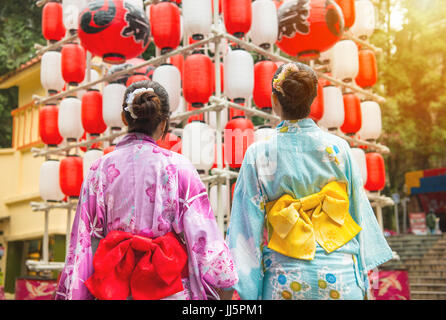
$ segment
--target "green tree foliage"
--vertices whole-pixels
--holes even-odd
[[[5,74],[15,69],[33,57],[35,52],[34,45],[36,43],[44,44],[45,42],[41,34],[41,9],[36,6],[34,0],[22,0],[18,1],[8,0],[2,0],[0,7],[0,75]],[[17,87],[4,90],[0,90],[0,147],[10,147],[11,143],[12,123],[11,110],[17,107]]]
[[[446,7],[443,0],[380,0],[375,2],[378,9],[378,29],[372,38],[372,42],[383,49],[383,53],[378,57],[380,76],[379,84],[374,88],[382,95],[386,97],[387,102],[381,106],[383,117],[383,125],[384,133],[380,141],[391,149],[391,153],[386,159],[386,163],[389,180],[389,187],[391,192],[402,192],[404,183],[404,174],[409,171],[426,169],[445,165],[446,137],[446,40],[444,36],[446,29]],[[404,17],[402,28],[396,31],[392,25],[390,13],[396,10],[400,10]]]

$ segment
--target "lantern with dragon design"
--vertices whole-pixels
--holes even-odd
[[[112,64],[121,64],[126,60],[136,57],[144,52],[149,45],[150,25],[144,11],[127,1],[121,0],[96,0],[89,3],[80,15],[79,27],[78,34],[82,45],[93,54],[102,57],[105,62]]]

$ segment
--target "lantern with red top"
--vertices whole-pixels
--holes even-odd
[[[59,41],[65,36],[66,30],[63,21],[63,9],[61,4],[55,1],[52,1],[45,4],[42,13],[42,31],[44,38],[52,43]]]
[[[254,85],[253,98],[255,103],[258,108],[262,109],[271,110],[272,106],[271,102],[272,88],[271,84],[275,73],[278,67],[274,62],[268,60],[264,60],[256,63],[254,67]]]
[[[177,136],[174,134],[170,132],[168,132],[165,136],[157,141],[158,146],[165,149],[170,150],[174,152],[181,153],[181,139]]]
[[[240,168],[244,158],[247,149],[254,141],[254,127],[252,122],[248,119],[244,117],[237,117],[230,120],[227,124],[224,131],[225,161],[231,168],[236,169]]]
[[[208,102],[213,92],[214,85],[213,68],[212,60],[206,55],[199,53],[194,53],[186,58],[184,65],[183,92],[185,100],[195,108],[201,108]]]
[[[83,162],[81,157],[77,155],[70,155],[60,161],[59,175],[60,181],[60,187],[63,193],[67,196],[73,198],[77,198],[79,197],[82,184],[83,180]]]
[[[312,106],[311,104],[311,109],[309,117],[316,122],[320,120],[323,116],[324,112],[324,103],[323,88],[325,83],[327,83],[324,78],[319,78],[318,81],[317,95],[313,102]]]
[[[361,103],[359,98],[356,94],[352,93],[345,93],[343,96],[344,108],[344,112],[345,116],[343,125],[340,127],[341,131],[348,135],[353,135],[361,129],[362,122],[361,107]]]
[[[103,105],[103,100],[101,92],[98,90],[90,89],[83,95],[82,100],[82,123],[84,130],[88,133],[93,136],[98,136],[102,133],[107,129],[107,125],[104,121],[102,113]]]
[[[52,147],[55,147],[63,141],[63,137],[60,135],[58,127],[58,108],[56,104],[48,104],[48,105],[41,107],[39,111],[39,133],[41,138],[44,143]]]
[[[85,77],[86,69],[86,53],[84,48],[80,45],[72,43],[64,45],[61,51],[62,74],[64,79],[69,85],[76,86],[84,81]]]
[[[150,14],[151,30],[154,42],[157,47],[161,49],[161,54],[164,54],[173,50],[179,46],[181,38],[181,24],[180,11],[177,5],[164,1],[150,6]]]
[[[361,49],[359,52],[359,70],[358,74],[356,78],[356,83],[363,88],[369,88],[375,85],[377,81],[378,76],[377,63],[375,54],[372,50],[368,49]]]
[[[335,0],[337,4],[338,4],[342,11],[344,19],[344,24],[346,29],[349,29],[354,24],[356,16],[355,11],[355,0]]]
[[[239,38],[243,38],[249,31],[251,27],[252,21],[252,0],[223,0],[222,7],[223,11],[224,21],[227,32]]]
[[[94,0],[84,9],[80,15],[80,23],[78,33],[82,45],[94,55],[102,57],[105,62],[112,64],[121,64],[127,59],[136,57],[144,52],[149,45],[150,29],[150,24],[143,10],[127,1],[121,0]]]
[[[278,12],[279,20],[279,33],[277,45],[284,52],[292,56],[297,56],[302,59],[313,59],[318,58],[320,53],[329,49],[342,37],[344,30],[344,23],[341,10],[337,4],[332,0],[292,0],[283,3],[279,8]]]
[[[374,192],[380,191],[384,189],[385,185],[386,178],[385,169],[385,163],[383,158],[381,154],[372,152],[370,153],[366,153],[367,177],[367,181],[364,187],[368,190]]]

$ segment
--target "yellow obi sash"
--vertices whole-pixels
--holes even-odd
[[[272,235],[268,244],[269,248],[279,253],[293,258],[305,260],[313,260],[315,255],[316,247],[316,240],[327,253],[331,253],[347,243],[352,239],[360,232],[361,228],[352,218],[349,213],[349,202],[345,184],[334,181],[329,183],[318,193],[296,200],[291,195],[286,194],[277,200],[266,204],[267,219],[272,228]]]

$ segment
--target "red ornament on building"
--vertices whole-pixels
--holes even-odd
[[[59,178],[60,176],[60,186],[62,191],[66,196],[75,198],[79,196],[83,180],[83,163],[82,158],[76,155],[70,155],[60,161]]]
[[[372,50],[368,49],[361,49],[359,52],[359,70],[358,74],[356,78],[356,83],[363,88],[370,88],[376,84],[378,78],[378,74],[376,58],[375,54]]]
[[[243,117],[239,117],[233,119],[228,122],[225,128],[224,133],[224,140],[225,152],[224,157],[225,161],[231,168],[235,169],[240,168],[244,158],[247,149],[254,141],[254,128],[253,124],[250,120]]]
[[[322,78],[319,78],[318,83],[317,95],[313,102],[312,106],[311,104],[311,109],[309,117],[316,122],[320,120],[323,116],[324,110],[324,102],[323,89],[324,85],[328,84],[328,81]]]
[[[225,26],[227,32],[239,38],[244,37],[246,33],[248,33],[251,27],[252,19],[252,0],[223,0],[222,6]]]
[[[112,64],[121,64],[127,60],[138,56],[144,52],[149,45],[150,29],[150,24],[146,16],[144,11],[137,7],[129,4],[123,0],[96,0],[89,3],[87,7],[80,13],[80,23],[78,33],[82,45],[94,55],[102,57],[105,62]]]
[[[263,60],[256,63],[254,67],[254,85],[253,98],[255,103],[258,108],[271,108],[272,106],[271,102],[272,88],[272,80],[277,69],[276,63],[267,60]]]
[[[196,53],[189,56],[185,59],[184,66],[183,89],[183,93],[185,100],[195,108],[201,108],[208,102],[213,92],[214,87],[213,64],[211,59],[205,55],[200,53]]]
[[[367,175],[367,181],[364,187],[368,190],[374,192],[383,190],[385,186],[385,163],[383,158],[381,154],[372,152],[373,153],[366,153]]]
[[[47,105],[40,108],[39,113],[39,133],[41,138],[44,143],[50,146],[56,146],[63,141],[63,137],[60,135],[58,127],[58,105]]]
[[[361,129],[362,121],[361,106],[361,102],[359,98],[356,94],[352,93],[347,93],[343,95],[344,107],[344,122],[340,129],[343,133],[348,134],[353,134],[357,132]]]
[[[63,21],[63,9],[61,4],[56,2],[49,2],[45,4],[42,13],[42,33],[45,39],[51,42],[56,42],[61,40],[65,36],[66,30]]]
[[[342,12],[339,7],[333,0],[293,0],[285,2],[280,6],[278,11],[279,23],[279,34],[277,44],[280,49],[291,56],[297,56],[302,59],[313,59],[318,57],[320,53],[329,49],[342,37],[344,30],[344,21],[342,17]]]
[[[161,54],[164,54],[177,48],[180,43],[181,32],[180,11],[177,5],[169,2],[161,2],[150,7],[150,12],[151,30],[154,42],[157,47],[161,49]]]
[[[89,134],[97,136],[102,133],[108,128],[104,121],[102,113],[103,107],[103,101],[101,92],[97,90],[89,90],[82,96],[82,107],[81,111],[82,123],[84,130]]]
[[[336,2],[340,7],[342,11],[344,19],[344,24],[346,29],[350,28],[354,23],[355,21],[356,16],[355,11],[355,0],[335,0]]]
[[[84,81],[85,77],[86,69],[86,54],[85,50],[81,45],[75,44],[67,44],[62,47],[61,54],[62,75],[65,81],[70,85],[77,85]]]
[[[132,84],[139,81],[146,81],[151,79],[148,76],[144,75],[137,74],[129,77],[126,82],[126,86],[128,87]]]

